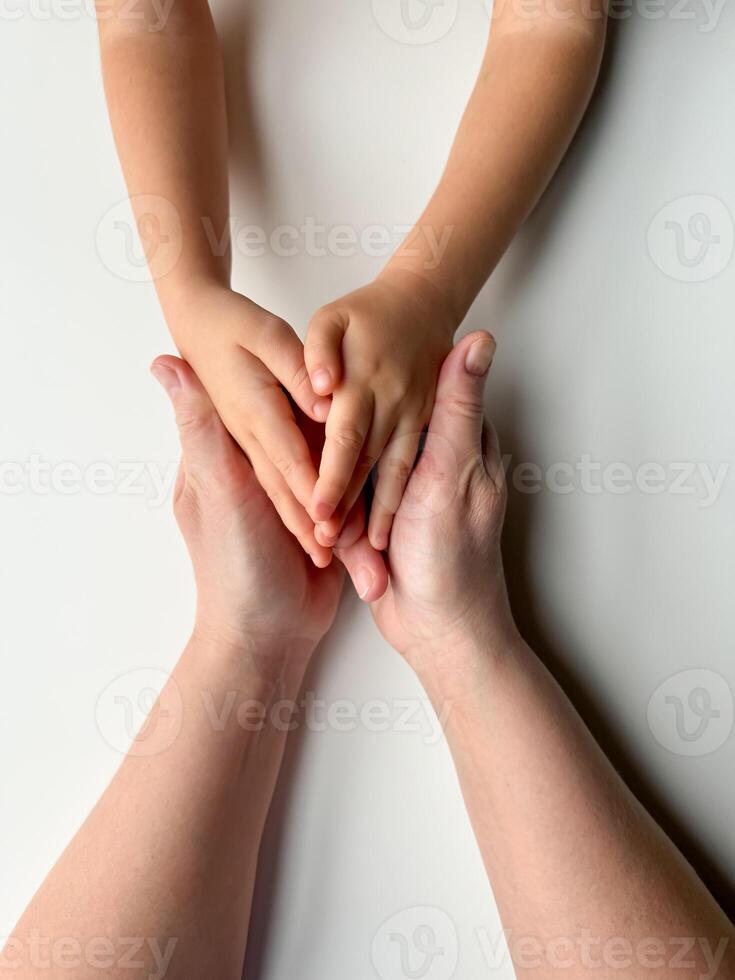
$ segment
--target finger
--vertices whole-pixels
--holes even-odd
[[[213,465],[222,457],[222,452],[235,448],[207,393],[192,368],[181,359],[168,354],[155,359],[150,368],[151,372],[167,393],[173,405],[185,462],[194,465]]]
[[[390,532],[394,516],[398,510],[408,481],[415,463],[423,426],[416,420],[412,423],[397,427],[382,455],[378,467],[378,473],[369,521],[368,536],[373,547],[380,551],[388,549]]]
[[[230,433],[245,452],[254,438],[260,444],[275,467],[283,476],[295,497],[305,507],[310,500],[317,478],[316,467],[305,438],[295,421],[291,403],[273,375],[253,353],[242,349],[240,356],[231,368],[230,389],[242,393],[234,405],[230,397],[221,415]]]
[[[336,310],[327,309],[316,312],[309,325],[305,341],[304,359],[314,391],[322,396],[331,394],[339,383],[342,374],[341,359],[341,345],[346,326],[342,317]]]
[[[334,549],[335,553],[345,567],[352,580],[358,596],[364,601],[369,603],[377,600],[385,593],[389,580],[387,568],[383,556],[372,548],[366,536],[362,534],[357,541],[348,547]]]
[[[374,405],[372,394],[343,388],[335,394],[326,425],[325,440],[319,474],[312,498],[310,510],[313,519],[319,522],[326,521],[331,517],[344,495],[362,451],[371,423]]]
[[[304,350],[301,341],[291,326],[274,316],[268,327],[259,329],[252,351],[289,393],[298,406],[314,420],[324,422],[328,415],[331,401],[314,392],[304,360]]]
[[[364,495],[361,495],[352,508],[346,520],[336,543],[342,549],[350,547],[362,536],[365,531],[365,511],[366,511]],[[315,529],[316,540],[320,540],[320,529],[318,525]],[[321,541],[322,545],[328,542]]]
[[[462,459],[480,455],[484,408],[484,390],[486,378],[495,352],[496,345],[494,339],[486,331],[477,331],[463,338],[448,355],[443,364],[437,384],[435,404],[429,426],[429,432],[446,440],[454,449],[458,457]]]
[[[247,451],[257,478],[287,529],[298,540],[302,547],[311,557],[316,566],[322,568],[327,566],[331,559],[331,550],[320,545],[314,537],[314,526],[306,511],[293,495],[285,480],[270,461],[267,455],[259,445],[253,444]]]
[[[309,506],[317,481],[317,472],[306,439],[296,423],[282,392],[270,389],[259,410],[257,416],[251,419],[251,431],[275,468],[281,475],[295,497],[303,507]]]
[[[376,406],[371,425],[366,440],[347,487],[332,517],[319,525],[322,543],[333,546],[341,531],[347,516],[362,492],[373,468],[383,452],[395,427],[396,421],[394,408],[387,412],[382,411]]]

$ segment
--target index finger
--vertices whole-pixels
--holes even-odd
[[[358,461],[370,427],[374,406],[372,392],[343,388],[335,393],[326,425],[326,435],[318,478],[311,501],[310,514],[315,521],[326,521],[331,517],[344,495]]]

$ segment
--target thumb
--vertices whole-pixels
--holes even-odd
[[[461,339],[445,359],[438,378],[434,408],[429,426],[429,433],[438,435],[451,444],[460,459],[481,454],[484,411],[484,392],[487,375],[495,353],[496,343],[492,336],[485,331],[476,331]]]
[[[327,395],[332,393],[340,381],[342,372],[341,353],[341,345],[346,326],[342,317],[335,309],[324,308],[313,316],[307,331],[304,348],[304,360],[314,391],[321,395]]]
[[[221,458],[223,446],[229,437],[207,393],[191,367],[182,359],[169,355],[157,357],[150,367],[151,372],[167,393],[173,406],[184,458],[187,463],[202,464]]]

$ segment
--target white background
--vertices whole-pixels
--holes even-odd
[[[150,284],[130,282],[115,205],[126,196],[105,113],[93,19],[81,3],[37,0],[34,8],[4,0],[0,35],[2,155],[0,159],[1,252],[0,459],[4,464],[51,463],[55,478],[22,476],[5,465],[0,503],[2,630],[0,935],[8,932],[41,879],[110,778],[126,740],[125,720],[104,688],[127,671],[147,669],[119,683],[125,691],[174,663],[191,623],[193,592],[183,544],[149,477],[105,494],[60,483],[58,464],[134,464],[170,476],[178,448],[168,403],[146,369],[155,355],[172,349]],[[615,27],[603,80],[583,130],[550,191],[471,311],[465,328],[490,327],[500,342],[487,405],[513,463],[622,463],[636,476],[644,463],[658,464],[671,484],[675,463],[700,464],[713,472],[732,461],[735,418],[732,231],[735,206],[735,133],[733,126],[735,8],[728,4],[711,30],[705,0],[659,6],[639,1]],[[558,669],[602,740],[712,882],[735,884],[733,691],[735,474],[728,472],[714,503],[692,476],[682,492],[589,492],[576,481],[571,492],[512,492],[506,549],[516,614],[527,635]],[[416,218],[440,171],[483,50],[489,17],[481,0],[445,0],[424,29],[402,28],[397,0],[222,0],[215,11],[229,57],[233,138],[233,214],[241,225],[321,224],[396,229]],[[459,976],[512,976],[508,962],[488,969],[482,949],[497,942],[498,922],[445,747],[429,738],[429,717],[419,700],[408,728],[305,731],[293,738],[269,831],[246,975],[264,980],[405,977],[392,935],[429,923],[444,950],[425,976],[448,980],[457,948]],[[394,716],[421,691],[399,659],[376,635],[368,611],[348,597],[307,685],[325,702],[387,700]],[[303,329],[313,309],[374,275],[382,259],[364,253],[312,255],[236,257],[236,285]],[[696,717],[688,704],[707,698],[718,717]]]

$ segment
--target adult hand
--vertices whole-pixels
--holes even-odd
[[[386,639],[406,657],[429,691],[452,697],[481,682],[487,669],[488,653],[499,649],[516,634],[508,604],[500,551],[500,541],[506,501],[505,482],[496,436],[483,422],[483,399],[486,377],[496,348],[493,339],[486,332],[476,332],[463,338],[445,359],[438,381],[435,403],[423,452],[410,478],[394,522],[388,554],[391,580],[386,593],[372,606],[376,622]]]
[[[259,650],[273,650],[275,656],[291,649],[310,654],[333,620],[342,585],[341,568],[335,563],[324,569],[317,569],[291,534],[286,530],[248,461],[225,428],[205,390],[188,363],[173,356],[161,356],[152,364],[152,371],[172,400],[181,439],[182,459],[174,495],[174,511],[192,560],[198,592],[196,630],[239,646],[243,637],[258,641]],[[355,509],[342,540],[340,554],[356,580],[371,578],[365,599],[375,598],[385,586],[386,574],[381,556],[372,550],[363,534],[364,510]]]

